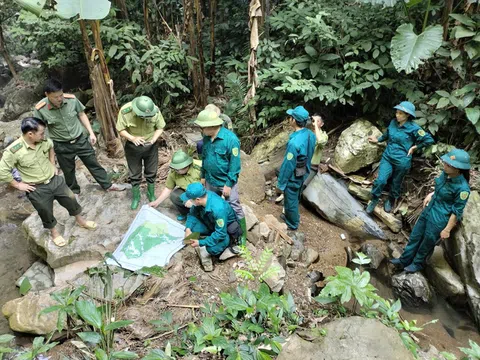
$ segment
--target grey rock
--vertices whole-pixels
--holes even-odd
[[[431,283],[440,294],[454,303],[461,304],[466,302],[466,295],[464,287],[459,275],[455,273],[444,257],[444,252],[442,246],[436,246],[432,255],[427,264],[426,271],[427,276]]]
[[[53,276],[53,272],[51,268],[47,265],[40,261],[38,261],[33,264],[30,267],[16,282],[16,286],[20,287],[25,278],[27,278],[31,285],[31,291],[40,291],[54,286]]]
[[[324,274],[316,270],[313,270],[307,274],[307,277],[311,283],[316,283],[316,282],[324,280]]]
[[[265,283],[268,285],[272,292],[280,292],[282,289],[284,285],[285,281],[286,273],[284,269],[279,262],[276,257],[272,257],[269,262],[269,264],[266,268],[271,268],[275,267],[277,270],[273,275],[268,277],[265,279]]]
[[[246,221],[247,229],[247,231],[251,230],[259,221],[252,209],[248,206],[246,205],[242,205],[242,208],[244,212]]]
[[[399,233],[401,231],[402,227],[402,221],[396,217],[392,214],[384,211],[383,207],[380,206],[376,206],[374,210],[374,214],[386,225],[387,225],[390,230],[395,233]]]
[[[266,240],[268,239],[270,232],[271,231],[268,225],[264,222],[260,222],[259,227],[259,231],[262,238]]]
[[[380,321],[373,319],[369,319],[356,316],[334,320],[321,327],[326,330],[326,335],[311,342],[302,339],[296,335],[293,335],[284,346],[277,360],[289,360],[297,358],[301,355],[302,360],[349,360],[353,359],[372,360],[413,360],[413,356],[402,343],[397,331],[384,325]],[[377,340],[380,333],[383,341]]]
[[[403,272],[392,276],[392,285],[395,295],[400,298],[403,304],[412,307],[419,307],[433,304],[435,294],[433,290],[425,277],[420,271],[412,274],[408,274]]]
[[[329,221],[349,231],[352,235],[361,239],[371,239],[376,238],[386,240],[386,235],[382,230],[365,212],[363,206],[358,203],[356,199],[351,196],[345,186],[339,182],[329,174],[323,174],[317,173],[305,190],[303,192],[303,199],[307,201],[320,215]]]
[[[380,146],[373,144],[368,141],[368,138],[371,134],[377,137],[381,135],[381,133],[373,124],[363,118],[355,121],[352,125],[342,132],[338,140],[335,150],[335,156],[334,154],[335,163],[340,169],[346,173],[354,172],[380,160],[383,150]]]
[[[247,236],[247,240],[254,245],[257,245],[260,240],[262,240],[262,237],[260,233],[260,227],[257,223],[251,230],[252,231],[248,231]]]
[[[404,250],[403,249],[399,244],[392,242],[390,242],[388,246],[388,249],[390,254],[392,258],[396,259],[400,258],[403,253]]]
[[[302,260],[305,264],[306,267],[308,267],[312,264],[318,261],[319,257],[319,253],[313,249],[309,248],[306,248],[302,254]]]
[[[363,187],[359,185],[354,183],[350,183],[348,187],[348,191],[353,195],[361,200],[365,201],[369,200],[371,196],[371,192],[372,188],[370,187]]]
[[[368,256],[371,260],[370,265],[369,263],[370,268],[374,269],[378,269],[385,258],[385,256],[375,245],[370,243],[362,244],[361,251]]]
[[[275,129],[269,129],[265,140],[264,140],[254,147],[251,154],[252,159],[257,162],[263,162],[260,166],[261,171],[267,180],[271,180],[275,175],[275,169],[281,166],[285,152],[291,131],[287,126]]]
[[[0,121],[6,122],[16,120],[20,116],[32,110],[34,106],[41,98],[41,94],[37,90],[32,87],[16,87],[11,93],[6,96],[6,100],[4,106],[5,111]]]

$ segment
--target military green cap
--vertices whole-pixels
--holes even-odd
[[[157,114],[158,110],[158,109],[155,105],[152,99],[146,96],[142,96],[135,98],[132,102],[132,106],[134,111],[137,116],[142,117],[152,117]]]
[[[463,170],[467,170],[471,168],[470,162],[470,158],[469,154],[465,151],[460,149],[453,149],[453,150],[446,154],[441,157],[441,160],[448,164],[449,165],[457,169]]]
[[[223,125],[224,121],[218,116],[216,112],[208,110],[204,110],[199,113],[197,119],[193,122],[197,125],[201,127],[208,127],[219,126]]]
[[[193,160],[194,159],[187,154],[187,153],[182,150],[179,150],[174,153],[170,165],[171,168],[178,170],[182,169],[192,164]]]

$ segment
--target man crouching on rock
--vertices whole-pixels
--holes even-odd
[[[0,182],[7,182],[16,189],[27,192],[27,197],[38,212],[43,224],[44,228],[49,229],[54,243],[58,246],[66,246],[66,242],[55,227],[57,222],[53,214],[53,203],[55,199],[68,211],[71,216],[75,216],[77,222],[80,226],[93,231],[97,226],[95,222],[85,220],[80,214],[82,209],[76,200],[74,194],[66,184],[64,178],[57,175],[57,170],[55,166],[55,157],[52,140],[45,138],[46,123],[38,118],[30,117],[22,120],[21,126],[22,136],[5,149],[0,164]],[[10,173],[16,167],[21,176],[22,181],[16,181]]]
[[[214,192],[206,190],[204,186],[198,181],[189,185],[184,193],[180,197],[184,203],[190,200],[193,204],[187,217],[185,235],[187,237],[194,232],[199,232],[201,236],[206,236],[199,240],[193,240],[191,246],[195,248],[203,266],[204,270],[208,272],[213,270],[212,255],[216,256],[220,255],[219,260],[225,260],[236,255],[238,252],[235,245],[242,234],[242,230],[237,217],[230,204],[225,200]]]

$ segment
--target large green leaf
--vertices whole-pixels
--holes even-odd
[[[106,326],[105,327],[104,331],[109,331],[124,327],[125,327],[133,323],[135,321],[129,320],[121,320],[110,323]]]
[[[28,278],[29,277],[25,277],[22,282],[19,289],[20,295],[24,296],[25,295],[31,290],[32,286]]]
[[[455,39],[470,37],[474,36],[477,33],[462,26],[458,26],[454,28],[455,35]]]
[[[90,325],[99,330],[102,326],[101,314],[93,302],[80,300],[75,303],[75,307],[77,312],[80,317]]]
[[[469,16],[462,14],[450,14],[449,16],[463,24],[469,26],[475,26],[475,21],[472,20]]]
[[[44,6],[45,6],[46,0],[13,0],[23,9],[29,11],[33,13],[38,16],[39,16],[42,11]]]
[[[480,109],[479,107],[475,107],[473,108],[469,108],[465,109],[465,110],[467,117],[474,126],[478,121],[480,117]]]
[[[85,342],[96,344],[100,343],[102,340],[102,339],[101,335],[95,332],[80,332],[76,334]]]
[[[11,342],[15,337],[15,336],[8,334],[3,334],[5,335],[0,335],[0,344],[5,344]]]
[[[417,69],[424,61],[428,59],[438,50],[442,43],[443,30],[442,26],[429,26],[422,34],[418,35],[414,33],[412,24],[403,24],[397,28],[397,34],[392,38],[391,45],[391,53],[392,61],[397,71],[404,71],[408,74]]]
[[[118,351],[112,353],[111,356],[112,359],[128,359],[126,360],[133,359],[137,359],[138,357],[139,356],[135,353],[128,351]]]
[[[111,3],[107,0],[57,0],[57,12],[60,17],[68,19],[78,15],[80,19],[91,20],[97,20],[105,18],[109,14]]]

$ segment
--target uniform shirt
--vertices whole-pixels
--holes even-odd
[[[54,107],[46,97],[35,106],[34,117],[44,120],[48,126],[48,134],[51,139],[55,141],[64,142],[70,141],[76,139],[82,135],[84,128],[79,119],[78,114],[84,112],[85,107],[73,94],[64,94],[64,100],[62,104],[59,108]]]
[[[45,182],[53,177],[56,169],[49,159],[49,153],[54,143],[49,139],[45,140],[36,144],[34,149],[27,144],[22,136],[4,150],[2,159],[0,161],[0,182],[11,182],[13,178],[11,171],[15,167],[20,174],[23,182],[36,184]]]
[[[409,149],[416,144],[418,151],[434,143],[434,141],[430,134],[426,132],[417,124],[411,121],[407,121],[400,127],[397,120],[393,119],[390,123],[385,133],[381,135],[378,139],[379,142],[387,141],[387,147],[383,154],[393,160],[402,161],[407,157]],[[408,159],[412,159],[409,156]]]
[[[470,193],[470,188],[466,179],[461,174],[454,178],[450,178],[443,172],[439,177],[435,179],[435,189],[434,194],[429,204],[423,212],[421,216],[426,216],[427,220],[439,229],[443,229],[447,224],[451,214],[455,214],[459,222],[462,218],[464,209]]]
[[[133,110],[132,102],[123,105],[119,112],[116,127],[119,132],[125,130],[131,135],[137,137],[144,137],[145,141],[151,140],[156,130],[160,130],[164,128],[166,124],[160,110],[152,118],[144,118],[137,116]]]
[[[166,182],[166,188],[172,190],[177,187],[183,189],[185,192],[188,185],[195,182],[199,182],[201,178],[201,161],[195,160],[194,159],[193,164],[191,164],[187,173],[183,175],[179,174],[173,169],[171,169],[167,177]]]
[[[192,229],[198,222],[203,223],[211,233],[210,235],[203,239],[199,240],[199,245],[208,247],[210,252],[213,254],[218,254],[224,250],[229,245],[230,239],[227,230],[228,225],[238,220],[237,219],[236,215],[228,202],[212,191],[207,191],[207,201],[205,206],[194,206],[191,208],[187,217],[186,228]]]
[[[319,138],[316,137],[316,143],[313,155],[311,160],[311,164],[314,165],[318,166],[320,163],[322,158],[323,150],[328,141],[328,134],[324,131],[320,129],[319,128],[320,134]]]
[[[311,168],[311,161],[314,152],[316,141],[315,133],[308,129],[304,128],[297,131],[290,135],[287,145],[286,152],[283,162],[280,169],[277,186],[280,190],[284,191],[289,181],[297,183],[303,183]],[[306,164],[307,172],[305,176],[298,178],[295,175],[295,170],[298,161],[303,161],[306,160]]]
[[[213,143],[210,137],[205,136],[203,140],[202,158],[203,162],[201,176],[211,185],[217,187],[221,187],[225,186],[232,187],[238,182],[238,177],[241,169],[240,154],[240,143],[236,135],[228,129],[221,127]]]

